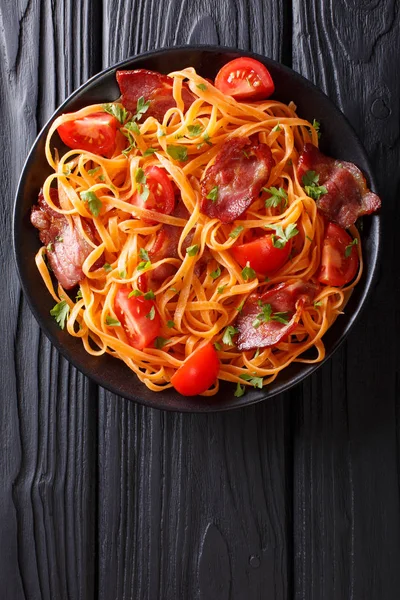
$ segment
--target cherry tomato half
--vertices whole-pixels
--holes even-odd
[[[212,343],[207,343],[206,345],[198,349],[186,359],[174,374],[171,379],[171,383],[178,392],[184,396],[193,396],[205,392],[215,381],[218,375],[220,364],[217,353]]]
[[[129,340],[129,344],[136,349],[142,350],[143,348],[148,347],[155,338],[159,335],[161,327],[161,320],[154,301],[150,299],[145,299],[144,296],[133,296],[129,298],[129,295],[132,290],[126,287],[121,287],[116,293],[114,305],[115,314],[123,327]]]
[[[57,130],[62,140],[69,148],[92,152],[93,154],[109,156],[112,152],[115,146],[116,133],[119,123],[115,117],[105,112],[97,112],[87,116],[66,122],[60,125]]]
[[[342,286],[350,282],[355,276],[357,272],[359,264],[359,260],[356,248],[351,245],[353,241],[349,234],[342,228],[338,225],[330,222],[326,229],[323,244],[320,270],[318,276],[318,281],[324,284],[334,286]],[[349,256],[346,256],[346,248],[350,248]]]
[[[248,57],[240,57],[229,62],[221,68],[216,77],[215,82],[215,86],[222,92],[227,95],[232,96],[238,100],[257,99],[267,99],[274,91],[275,87],[271,76],[268,70],[263,64],[256,60]]]
[[[265,235],[250,242],[231,247],[231,253],[239,264],[244,267],[249,263],[251,267],[258,273],[264,275],[270,275],[279,269],[287,262],[292,246],[292,240],[288,241],[283,248],[276,248],[272,242],[272,235]]]
[[[131,201],[135,205],[149,210],[153,210],[165,214],[171,214],[175,206],[175,198],[174,189],[165,169],[155,166],[150,166],[143,171],[146,177],[146,185],[149,190],[149,194],[146,200],[143,200],[143,196],[138,193],[135,193]]]

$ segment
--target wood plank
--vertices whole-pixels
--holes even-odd
[[[136,406],[102,391],[99,398],[99,595],[100,599],[155,598],[171,599],[260,598],[267,594],[277,599],[289,598],[291,589],[290,562],[287,533],[290,528],[291,504],[286,488],[286,473],[291,471],[290,443],[288,436],[291,394],[259,406],[227,414],[207,415],[169,414]],[[282,2],[270,2],[268,8],[259,0],[249,7],[246,2],[224,3],[213,0],[192,3],[143,1],[121,3],[116,0],[107,0],[104,5],[103,66],[148,49],[190,43],[218,43],[252,49],[279,59],[282,55],[284,30]]]
[[[77,85],[97,70],[97,49],[93,43],[81,47],[70,40],[91,39],[91,24],[95,18],[94,3],[84,0],[76,10],[72,3],[44,1],[40,3],[17,0],[0,9],[1,26],[0,31],[0,104],[2,180],[0,253],[2,266],[2,284],[0,290],[0,303],[2,307],[2,327],[0,429],[0,524],[0,597],[6,599],[39,599],[90,598],[93,594],[95,558],[95,522],[94,501],[96,466],[96,429],[97,411],[94,386],[62,359],[40,331],[20,291],[12,254],[11,214],[16,186],[25,157],[38,131],[56,107]],[[65,41],[70,47],[64,51]]]
[[[399,366],[398,343],[395,324],[399,322],[399,286],[388,265],[397,265],[399,250],[389,232],[398,211],[399,172],[398,107],[399,85],[394,58],[399,52],[399,6],[390,0],[366,3],[339,0],[334,3],[296,0],[294,4],[294,68],[316,83],[344,110],[364,143],[370,156],[384,203],[382,215],[384,229],[381,273],[377,287],[359,322],[351,333],[346,344],[320,372],[304,384],[304,397],[295,414],[294,513],[295,598],[361,598],[395,598],[398,593],[400,575],[397,565],[400,553],[399,532],[399,455],[398,388],[396,378]]]

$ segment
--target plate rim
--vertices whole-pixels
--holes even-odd
[[[47,326],[46,322],[31,298],[27,285],[22,275],[22,256],[17,246],[19,211],[20,199],[30,163],[35,155],[36,148],[44,133],[57,116],[82,92],[110,73],[128,65],[134,60],[182,51],[230,53],[243,55],[271,63],[289,76],[299,80],[305,86],[311,88],[314,93],[324,98],[341,119],[344,120],[351,133],[358,150],[368,166],[368,177],[371,190],[378,192],[376,180],[365,148],[349,120],[339,107],[316,85],[301,74],[280,62],[258,53],[234,47],[203,44],[191,44],[149,50],[126,58],[106,68],[92,76],[69,95],[56,109],[40,130],[34,141],[24,162],[16,189],[12,214],[12,243],[19,281],[28,304],[40,328],[58,352],[79,371],[102,388],[109,391],[115,395],[148,407],[171,412],[182,412],[195,414],[233,410],[267,401],[276,396],[289,391],[315,372],[330,359],[344,342],[368,303],[377,281],[382,246],[381,231],[381,213],[367,216],[372,220],[374,246],[374,252],[370,259],[370,270],[356,308],[348,317],[348,322],[343,332],[326,354],[323,360],[317,363],[306,364],[300,372],[291,377],[289,382],[275,384],[274,390],[268,390],[268,385],[264,386],[262,396],[234,398],[227,402],[213,404],[213,397],[196,396],[192,398],[201,398],[202,408],[195,408],[183,403],[182,407],[170,406],[167,401],[163,402],[162,392],[153,392],[154,402],[135,396],[121,395],[121,391],[112,383],[107,383],[99,376],[75,361],[69,350],[60,343]],[[183,397],[186,402],[188,397]]]

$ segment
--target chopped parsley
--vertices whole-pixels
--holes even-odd
[[[64,329],[66,321],[68,318],[70,312],[70,308],[65,300],[62,300],[53,307],[50,311],[50,315],[54,317],[57,323],[61,329]]]
[[[46,250],[49,252],[53,252],[54,248],[53,244],[51,242],[46,246]]]
[[[150,261],[149,255],[147,251],[143,248],[140,248],[139,253],[140,258],[145,261]]]
[[[314,302],[314,308],[317,308],[321,306],[322,305],[322,301],[316,301],[318,302]]]
[[[108,272],[112,271],[112,267],[109,263],[105,263],[103,266],[103,269],[107,272]]]
[[[155,308],[156,307],[152,306],[149,312],[146,316],[149,320],[154,320],[155,316]]]
[[[313,124],[312,122],[313,127],[317,133],[318,138],[320,138],[321,137],[320,124],[316,119],[313,119]]]
[[[93,176],[100,170],[100,166],[97,167],[92,169],[91,169],[87,171],[88,175]]]
[[[154,155],[153,154],[158,151],[157,150],[151,147],[148,147],[143,154],[144,158],[146,156]]]
[[[297,223],[290,223],[285,229],[285,231],[281,225],[270,225],[266,226],[267,228],[275,231],[275,234],[272,235],[272,242],[273,246],[280,249],[284,248],[287,242],[292,238],[298,234],[299,232],[297,228]]]
[[[138,271],[142,271],[147,269],[151,267],[151,263],[148,259],[148,261],[142,261],[137,265],[137,269]]]
[[[252,324],[254,328],[258,328],[263,323],[267,323],[271,321],[275,321],[285,325],[289,323],[289,314],[286,312],[279,312],[273,313],[271,304],[266,303],[264,305],[260,299],[258,303],[261,311],[254,320]]]
[[[166,339],[160,336],[158,336],[155,340],[155,347],[158,349],[162,349],[166,344],[170,343],[171,340],[170,339]]]
[[[239,331],[234,327],[232,326],[228,326],[225,330],[225,331],[222,338],[222,342],[227,345],[234,346],[234,342],[232,340],[232,336],[236,335]]]
[[[134,133],[137,135],[140,135],[140,130],[138,124],[134,121],[129,121],[129,122],[125,124],[125,128]]]
[[[240,312],[242,311],[245,301],[246,300],[242,300],[242,301],[236,308],[237,311]]]
[[[207,85],[202,83],[200,85],[199,83],[196,87],[202,91],[206,91],[207,89]]]
[[[139,167],[136,171],[135,176],[135,181],[140,184],[142,184],[146,183],[146,177],[143,169]]]
[[[114,318],[109,315],[106,318],[106,324],[109,326],[119,326],[121,325],[120,321]]]
[[[186,248],[186,252],[190,257],[194,256],[198,253],[199,247],[196,243],[195,245],[190,246]]]
[[[234,393],[234,396],[240,398],[238,397],[242,397],[245,393],[245,386],[241,384],[238,381],[236,389]]]
[[[218,268],[210,273],[210,277],[215,280],[216,279],[221,276],[221,271],[220,267],[216,267]]]
[[[328,191],[326,187],[318,185],[319,183],[319,175],[314,171],[308,171],[303,175],[302,181],[306,194],[311,198],[315,200],[319,199],[321,195],[327,194]]]
[[[265,207],[268,208],[272,207],[275,208],[282,204],[283,204],[283,207],[286,207],[288,197],[286,191],[282,187],[278,188],[274,187],[267,188],[263,187],[262,190],[272,195],[265,200]]]
[[[174,321],[170,320],[168,320],[167,323],[167,327],[170,328],[176,327],[175,326],[175,325]]]
[[[187,129],[190,137],[195,137],[199,136],[203,129],[203,126],[199,124],[195,125],[189,125]]]
[[[137,111],[133,118],[135,120],[139,120],[147,111],[150,105],[150,101],[146,102],[143,96],[140,96],[137,102],[137,107],[136,109]]]
[[[102,206],[102,202],[100,201],[95,193],[91,191],[80,192],[80,196],[83,201],[88,203],[88,207],[90,211],[94,217],[98,217]]]
[[[240,378],[248,382],[255,388],[257,388],[262,389],[263,387],[263,379],[264,378],[255,376],[255,374],[245,373],[240,375]]]
[[[253,279],[256,277],[256,273],[250,266],[249,262],[248,262],[241,272],[242,278],[246,281],[248,281]]]
[[[103,104],[103,110],[108,113],[115,117],[122,124],[124,124],[127,118],[127,111],[120,104],[110,103],[106,103],[108,104]]]
[[[236,239],[240,234],[243,231],[244,227],[242,226],[237,226],[235,229],[230,232],[229,237]]]
[[[80,288],[76,296],[76,301],[78,301],[78,300],[83,298],[81,289]]]
[[[350,257],[352,250],[353,246],[357,245],[358,243],[358,238],[354,238],[350,244],[346,246],[345,251],[345,257],[348,258]]]
[[[222,346],[217,342],[216,343],[215,341],[214,346],[217,351],[221,351],[222,350]]]
[[[217,292],[218,294],[222,294],[227,286],[227,284],[225,284],[217,288]]]
[[[211,201],[215,203],[217,201],[218,195],[218,186],[214,186],[207,195],[206,198],[211,200]]]
[[[124,270],[122,270],[119,274],[119,275],[121,279],[125,279],[127,276],[127,272],[125,268]]]
[[[278,123],[272,130],[272,132],[280,132],[281,130],[280,124]]]
[[[167,152],[173,159],[178,161],[180,162],[184,162],[186,161],[188,157],[187,152],[187,148],[186,146],[176,145],[167,145]]]
[[[142,294],[144,293],[137,289],[134,289],[128,294],[128,298],[134,297],[138,297],[144,295]]]

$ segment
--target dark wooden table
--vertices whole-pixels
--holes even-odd
[[[0,100],[2,193],[0,197],[1,317],[0,391],[0,600],[43,599],[256,600],[295,599],[314,600],[397,600],[400,596],[399,417],[399,365],[400,289],[397,268],[400,256],[396,225],[399,221],[399,162],[400,12],[397,0],[105,0],[2,0],[0,7]],[[383,250],[379,283],[357,326],[330,362],[291,392],[247,409],[216,415],[171,414],[144,408],[98,388],[63,360],[40,331],[20,290],[12,254],[11,215],[17,181],[25,158],[37,132],[59,104],[86,79],[111,64],[145,50],[184,43],[213,43],[253,50],[281,61],[319,85],[347,115],[367,148],[383,196]]]

